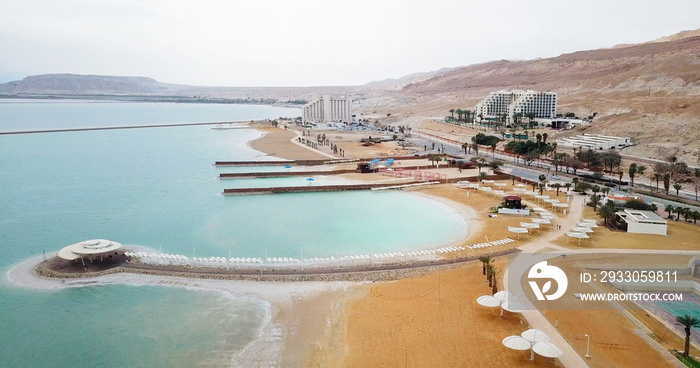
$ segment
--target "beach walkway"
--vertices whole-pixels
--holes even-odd
[[[552,342],[561,349],[565,353],[557,359],[566,368],[577,368],[590,366],[586,362],[571,346],[563,337],[555,327],[551,324],[539,310],[524,310],[521,314],[532,328],[538,329],[543,331],[550,337]],[[523,252],[533,253],[543,248],[550,248],[562,251],[570,252],[570,250],[550,243],[555,239],[567,233],[581,218],[587,196],[574,196],[570,204],[570,213],[567,218],[557,220],[557,222],[562,227],[517,248]],[[502,277],[504,290],[507,290],[507,272]]]

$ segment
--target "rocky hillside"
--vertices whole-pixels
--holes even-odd
[[[150,95],[167,93],[174,90],[176,86],[158,82],[154,79],[142,77],[125,77],[86,75],[63,74],[50,74],[46,75],[30,76],[20,81],[14,81],[0,85],[0,94],[11,95],[23,94],[30,95],[87,95],[91,94],[112,95]]]
[[[264,99],[273,99],[283,101],[298,99],[309,99],[312,95],[321,93],[344,94],[353,93],[358,87],[217,87],[180,85],[159,82],[151,78],[91,75],[61,74],[47,74],[27,77],[21,80],[0,84],[0,95],[18,97],[45,97],[49,96],[66,97],[100,97],[107,98],[117,96],[146,96],[150,97],[165,96],[175,96],[189,98],[199,97],[233,99],[241,98]]]
[[[473,109],[476,103],[491,92],[500,89],[529,89],[555,91],[559,93],[559,112],[576,112],[580,116],[588,116],[598,111],[596,122],[586,130],[593,132],[633,137],[637,145],[629,153],[653,157],[680,156],[689,163],[697,164],[700,159],[700,31],[688,31],[653,42],[566,54],[552,58],[524,61],[497,61],[459,68],[420,82],[407,85],[393,96],[393,102],[387,104],[393,119],[405,118],[416,121],[418,117],[445,116],[450,108]],[[378,111],[380,117],[384,111]]]

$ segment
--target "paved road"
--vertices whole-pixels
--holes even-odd
[[[515,165],[511,156],[495,153],[495,155],[488,150],[480,150],[480,156],[489,159],[499,159],[507,163],[502,167],[507,170],[503,170],[522,178],[535,181],[539,181],[539,175],[544,173],[549,181],[554,181],[571,182],[571,179],[565,175],[555,175],[554,168],[550,163],[536,161],[527,167]],[[415,132],[413,134],[418,137],[430,148],[434,142],[437,151],[438,147],[442,152],[471,159],[477,155],[469,154],[464,154],[461,146],[449,141]],[[637,193],[633,194],[639,196],[647,202],[656,204],[661,209],[669,204],[674,206],[687,207],[700,212],[700,203],[696,206],[690,205],[680,202],[658,198]],[[655,183],[653,183],[647,178],[637,177],[634,184],[647,185],[649,189],[655,188]],[[681,194],[685,194],[686,199],[695,200],[695,192],[681,191]],[[610,180],[620,178],[616,175],[604,175],[602,180]],[[576,173],[583,174],[592,174],[590,170],[580,169]],[[623,185],[622,190],[633,189]]]

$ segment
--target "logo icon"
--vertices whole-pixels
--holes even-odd
[[[548,265],[546,261],[541,261],[531,267],[528,273],[528,279],[551,279],[544,283],[541,290],[536,281],[529,281],[529,284],[536,296],[538,300],[542,301],[547,300],[555,300],[563,296],[568,286],[568,280],[564,272],[559,267]],[[552,287],[552,278],[557,284],[556,292],[548,294],[547,293]]]

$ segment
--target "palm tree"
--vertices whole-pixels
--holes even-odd
[[[489,287],[493,287],[494,275],[495,271],[494,269],[494,265],[490,263],[487,267],[486,269],[487,271],[487,278],[489,285]]]
[[[637,164],[635,163],[631,163],[628,169],[628,174],[630,178],[630,186],[634,187],[634,179],[635,175],[638,170]]]
[[[659,188],[659,182],[662,176],[662,174],[657,172],[654,172],[652,176],[656,181],[656,189],[658,192]]]
[[[689,218],[692,214],[692,210],[691,212],[690,208],[684,208],[682,212],[684,219],[687,223]]]
[[[495,159],[495,150],[497,146],[497,144],[498,143],[494,142],[490,145],[492,150],[492,154]]]
[[[485,275],[486,275],[486,271],[487,265],[489,265],[492,260],[490,256],[486,255],[484,256],[480,256],[479,259],[482,263],[482,274]]]
[[[669,204],[670,205],[666,205],[664,209],[668,214],[668,218],[671,218],[672,216],[672,214],[675,209],[675,207],[674,206]]]
[[[495,265],[492,264],[491,263],[486,271],[490,273],[491,277],[492,295],[496,294],[498,292],[497,275],[497,271],[498,271]]]
[[[556,194],[558,197],[559,193],[559,192],[562,187],[563,186],[559,183],[555,183],[550,186],[556,189]],[[569,185],[570,187],[570,184]]]
[[[469,149],[470,151],[470,147],[469,143],[463,143],[462,146],[461,146],[464,151],[465,154],[467,154],[467,150]]]
[[[454,120],[454,115],[455,109],[450,109],[449,111],[451,114],[451,119]]]
[[[462,109],[456,109],[457,114],[458,116],[457,120],[460,121],[461,121],[462,117],[463,111]]]
[[[670,181],[671,175],[668,173],[664,173],[662,178],[666,195],[670,194],[669,193],[670,187]]]
[[[482,182],[484,181],[482,180],[485,180],[488,176],[486,172],[479,172],[479,181]]]
[[[603,206],[602,205],[600,210],[598,210],[598,214],[604,219],[604,224],[607,225],[609,221],[610,220],[616,217],[615,209],[615,205],[614,201],[610,200],[603,205]]]
[[[682,185],[679,183],[675,183],[673,186],[673,187],[676,191],[677,195],[676,193],[677,197],[679,194],[679,190],[682,189]]]
[[[693,223],[696,224],[698,219],[700,219],[700,212],[696,211],[693,211],[691,214],[691,218],[693,219]]]
[[[546,177],[544,174],[540,174],[538,178],[540,183],[539,187],[540,189],[540,195],[544,194],[543,193],[544,188],[547,181]]]
[[[682,355],[687,358],[689,355],[690,344],[691,328],[696,328],[700,327],[700,319],[691,316],[686,314],[687,315],[677,316],[675,321],[680,325],[684,327],[685,331],[685,342],[684,351]]]
[[[675,165],[677,161],[677,157],[676,156],[672,156],[668,158],[668,160],[670,164],[670,177],[673,177],[674,170],[676,165]]]
[[[600,197],[594,194],[595,195],[592,195],[590,199],[591,199],[590,204],[592,204],[594,207],[594,211],[597,210],[597,206],[600,202]]]
[[[573,183],[568,183],[568,182],[564,184],[565,189],[566,187],[567,193],[569,193],[569,189],[571,188],[572,184]]]

